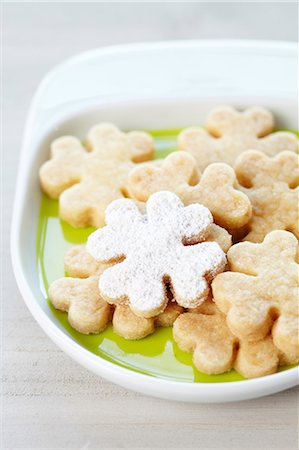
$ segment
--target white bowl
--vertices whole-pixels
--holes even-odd
[[[183,127],[192,124],[203,124],[207,113],[212,106],[223,103],[229,103],[241,108],[255,104],[269,107],[276,116],[279,127],[297,128],[297,49],[295,44],[274,42],[218,41],[185,41],[129,45],[93,50],[68,60],[50,72],[41,83],[35,95],[29,112],[24,135],[17,185],[12,225],[11,246],[14,271],[20,291],[29,309],[39,324],[57,345],[79,363],[95,373],[127,388],[157,397],[192,402],[226,402],[252,398],[270,394],[295,386],[298,382],[298,369],[294,368],[257,379],[225,383],[185,383],[156,378],[131,371],[100,358],[79,345],[65,331],[53,315],[44,299],[40,288],[36,264],[36,234],[41,195],[38,178],[38,169],[48,156],[49,143],[53,138],[66,133],[84,137],[89,126],[99,121],[113,121],[120,127],[130,129],[146,128],[150,129]]]

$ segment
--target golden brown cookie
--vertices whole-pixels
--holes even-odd
[[[156,317],[146,318],[135,315],[127,305],[117,305],[113,317],[113,328],[115,333],[129,340],[134,340],[141,339],[153,333],[157,327],[168,327],[172,326],[177,317],[183,312],[183,308],[176,304],[175,302],[169,301],[163,312]]]
[[[48,291],[49,298],[55,308],[59,310],[68,312],[68,319],[71,326],[78,331],[85,334],[95,334],[104,330],[112,317],[113,308],[100,296],[98,285],[99,276],[109,266],[95,261],[88,253],[83,245],[69,249],[66,253],[64,259],[65,271],[69,276],[58,279],[51,284]]]
[[[151,334],[155,331],[155,327],[154,318],[146,318],[135,315],[131,309],[126,305],[119,304],[115,308],[113,319],[113,329],[115,333],[128,340],[137,340],[142,339]]]
[[[167,305],[163,312],[154,318],[155,326],[158,327],[168,327],[172,326],[174,322],[177,318],[184,310],[183,308],[174,301],[169,300]]]
[[[79,140],[71,136],[66,136],[56,139],[51,146],[51,159],[43,164],[40,170],[40,180],[43,190],[52,198],[59,198],[59,213],[61,218],[75,227],[82,227],[90,225],[97,227],[104,226],[104,210],[111,201],[128,195],[128,186],[127,179],[129,171],[138,163],[153,158],[154,152],[154,145],[152,137],[147,133],[134,131],[127,133],[122,132],[112,124],[103,123],[95,126],[88,131],[87,144],[88,149],[83,146]]]
[[[193,127],[183,130],[178,137],[178,149],[190,152],[195,157],[199,170],[204,170],[209,164],[217,162],[224,162],[233,166],[238,156],[248,149],[255,149],[260,151],[269,156],[273,156],[284,150],[288,150],[294,152],[298,151],[298,140],[294,134],[289,132],[280,132],[272,133],[274,126],[274,120],[272,114],[267,109],[260,107],[252,107],[240,112],[229,106],[219,106],[212,110],[208,117],[206,126],[207,131],[201,128]]]
[[[92,276],[86,279],[66,277],[58,279],[51,284],[48,292],[49,298],[56,309],[68,312],[68,319],[71,326],[78,331],[85,334],[89,334],[98,333],[104,330],[111,319],[112,315],[112,308],[100,295],[98,288],[98,276]]]
[[[268,232],[278,229],[290,231],[299,239],[298,189],[299,179],[299,163],[298,156],[291,152],[282,152],[273,158],[268,157],[262,153],[257,151],[252,150],[242,154],[237,160],[235,170],[239,183],[243,186],[243,190],[250,199],[253,210],[252,217],[246,226],[247,234],[244,239],[254,242],[261,242]]]
[[[261,244],[246,242],[240,243],[231,247],[227,254],[230,271],[221,274],[215,278],[212,284],[212,289],[215,302],[221,311],[227,315],[227,323],[230,329],[238,338],[249,341],[256,341],[262,339],[271,332],[275,346],[285,355],[285,359],[291,363],[298,362],[299,356],[299,314],[298,265],[296,261],[298,249],[298,242],[293,234],[285,231],[271,231]]]
[[[266,337],[261,341],[253,343],[244,342],[235,337],[231,332],[226,323],[226,317],[211,300],[207,300],[197,312],[190,312],[180,315],[174,323],[173,330],[173,335],[176,342],[182,350],[193,354],[193,362],[196,368],[200,371],[207,374],[220,374],[229,371],[234,368],[246,378],[251,378],[263,376],[276,372],[279,364],[279,352],[275,347],[270,337]]]
[[[210,227],[208,231],[208,233],[204,241],[217,242],[225,254],[228,250],[231,247],[232,243],[232,236],[223,228],[213,223]]]
[[[70,248],[65,254],[64,259],[64,267],[65,271],[70,277],[79,278],[87,278],[98,273],[102,273],[109,265],[102,264],[94,260],[90,254],[86,250],[85,245],[81,245]]]
[[[167,190],[173,192],[178,195],[185,205],[196,203],[202,204],[210,209],[216,223],[223,227],[235,229],[244,226],[249,220],[251,216],[251,205],[248,197],[237,189],[237,183],[234,171],[231,167],[223,163],[213,164],[206,168],[201,177],[196,167],[196,162],[192,156],[186,152],[175,152],[167,156],[160,168],[149,163],[143,165],[132,170],[129,175],[129,187],[131,195],[137,200],[146,202],[150,195],[158,191]]]

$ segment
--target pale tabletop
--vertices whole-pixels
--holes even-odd
[[[181,4],[86,4],[82,3],[44,4],[28,3],[4,4],[3,143],[3,172],[4,178],[3,209],[3,247],[1,251],[3,279],[2,320],[3,349],[2,356],[2,400],[3,424],[1,449],[56,449],[154,448],[253,449],[298,449],[298,391],[294,389],[256,400],[237,403],[207,405],[178,403],[154,399],[128,391],[95,376],[74,362],[51,342],[29,313],[16,286],[10,263],[9,242],[11,212],[22,131],[26,114],[32,94],[41,78],[53,65],[78,52],[99,46],[124,42],[186,38],[251,38],[296,40],[298,27],[295,3],[284,8],[274,2],[267,4]]]

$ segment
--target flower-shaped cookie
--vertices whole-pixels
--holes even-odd
[[[262,340],[272,329],[272,335],[275,346],[285,354],[285,360],[291,362],[297,361],[299,356],[298,315],[299,301],[298,278],[298,266],[296,259],[298,248],[298,241],[292,233],[277,230],[269,233],[261,244],[245,242],[234,245],[228,252],[229,271],[217,276],[212,285],[214,300],[221,311],[227,314],[227,323],[232,332],[239,338],[250,341]]]
[[[66,252],[64,260],[65,270],[69,277],[62,278],[52,283],[49,290],[49,296],[55,308],[64,311],[69,311],[69,322],[76,330],[86,334],[101,332],[109,322],[111,318],[113,310],[99,295],[98,282],[99,275],[109,266],[96,262],[86,250],[84,245],[72,248]],[[141,318],[137,316],[125,305],[117,305],[114,311],[113,318],[113,326],[116,333],[128,339],[140,339],[152,333],[157,326],[166,327],[171,326],[183,309],[174,302],[169,291],[168,293],[169,301],[164,311],[157,316],[149,319]],[[207,238],[208,241],[216,241],[225,253],[231,247],[231,238],[227,231],[212,223]]]
[[[215,222],[226,228],[235,229],[243,226],[247,223],[251,216],[251,205],[247,196],[241,192],[237,190],[237,184],[234,170],[229,166],[223,163],[219,163],[213,164],[206,168],[201,178],[197,170],[196,162],[192,156],[186,152],[174,152],[168,156],[160,167],[155,166],[149,163],[136,168],[131,171],[129,175],[130,194],[136,199],[142,201],[147,201],[150,195],[161,190],[167,190],[173,192],[178,195],[185,205],[196,203],[200,203],[207,207],[213,215]]]
[[[98,333],[104,330],[112,317],[112,307],[99,295],[98,284],[99,276],[107,267],[107,265],[96,263],[93,259],[86,251],[84,247],[80,246],[69,250],[65,256],[65,270],[70,277],[64,277],[54,281],[50,286],[48,292],[49,298],[55,308],[59,310],[68,312],[68,319],[71,326],[78,331],[84,334],[91,334]]]
[[[224,269],[226,262],[225,254],[216,242],[203,242],[208,235],[213,219],[209,210],[200,204],[194,204],[184,207],[177,195],[164,191],[151,195],[146,206],[146,215],[141,214],[134,202],[128,199],[118,200],[111,203],[106,211],[106,220],[107,226],[92,233],[89,237],[87,244],[87,249],[94,258],[102,262],[119,262],[104,272],[100,278],[99,285],[101,295],[110,303],[128,303],[135,314],[145,317],[155,316],[164,310],[167,302],[166,285],[170,282],[174,297],[178,304],[184,307],[196,306],[202,302],[209,292],[209,283],[216,275]]]
[[[56,139],[51,146],[51,159],[42,165],[40,172],[40,179],[43,190],[52,198],[59,198],[60,217],[75,227],[83,227],[89,225],[99,227],[104,224],[104,211],[108,204],[114,200],[128,195],[127,182],[128,173],[138,163],[152,158],[154,153],[154,146],[152,137],[147,133],[134,131],[127,133],[122,132],[112,124],[100,124],[92,127],[88,133],[87,140],[88,151],[76,137],[67,136]]]
[[[295,135],[289,132],[280,132],[269,134],[273,131],[274,123],[272,114],[266,109],[259,107],[253,107],[249,108],[243,112],[239,112],[233,108],[228,106],[220,106],[212,110],[207,119],[207,131],[196,127],[187,128],[181,132],[178,138],[178,146],[179,150],[185,150],[191,153],[195,158],[198,166],[200,170],[204,170],[209,164],[216,162],[224,162],[232,166],[239,155],[244,151],[251,149],[259,150],[272,157],[281,151],[286,150],[296,152],[298,148],[298,140]]]
[[[57,280],[51,284],[49,291],[49,297],[55,308],[64,311],[68,311],[68,318],[71,326],[83,334],[98,333],[102,331],[110,321],[113,313],[113,326],[115,333],[127,339],[141,339],[154,332],[156,327],[167,327],[171,326],[177,317],[183,312],[183,308],[178,305],[174,302],[170,292],[168,292],[168,297],[169,301],[165,309],[160,315],[148,319],[136,316],[127,305],[117,305],[113,311],[113,307],[106,303],[99,295],[98,282],[99,276],[108,266],[95,261],[90,254],[86,251],[85,246],[79,246],[70,249],[66,252],[64,260],[65,270],[69,276]],[[218,238],[227,248],[227,241],[217,227],[210,235],[211,238]]]
[[[273,230],[278,229],[286,230],[292,232],[299,238],[298,192],[299,176],[299,171],[298,156],[291,152],[282,152],[273,158],[268,157],[262,153],[257,151],[252,150],[244,153],[237,159],[235,170],[239,183],[243,186],[243,190],[250,199],[253,210],[252,216],[246,227],[248,234],[244,239],[255,242],[261,242],[266,234]]]
[[[229,371],[234,368],[246,378],[252,378],[262,376],[276,372],[279,364],[279,353],[272,341],[271,337],[268,336],[258,342],[250,343],[240,340],[232,334],[226,323],[226,318],[224,314],[220,312],[214,302],[208,300],[194,312],[190,312],[180,315],[174,323],[173,330],[173,336],[178,345],[182,350],[193,354],[193,361],[196,368],[200,371],[207,374],[220,374]]]

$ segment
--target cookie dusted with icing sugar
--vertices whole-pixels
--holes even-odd
[[[68,312],[68,320],[71,326],[78,331],[84,334],[97,334],[103,331],[113,317],[112,323],[114,332],[128,340],[134,340],[143,338],[154,332],[157,327],[170,327],[178,316],[183,312],[183,308],[176,304],[170,292],[168,290],[168,303],[164,311],[156,317],[152,317],[148,319],[137,316],[125,305],[118,305],[114,308],[101,298],[98,287],[98,283],[99,275],[109,266],[107,266],[96,261],[86,250],[84,245],[71,248],[66,252],[64,259],[64,268],[68,276],[58,279],[51,283],[48,293],[50,300],[55,308],[62,311]],[[218,227],[214,226],[209,235],[208,238],[212,240],[218,240],[221,246],[226,249],[230,246],[228,233],[222,233]]]
[[[135,314],[145,317],[151,317],[163,311],[167,303],[166,287],[169,282],[175,299],[181,307],[195,307],[202,303],[209,293],[209,286],[213,278],[225,268],[226,262],[225,254],[217,242],[204,242],[208,235],[213,221],[212,215],[207,208],[199,204],[193,204],[186,207],[176,195],[170,192],[162,191],[152,195],[146,203],[146,214],[141,214],[134,202],[128,199],[118,200],[111,203],[106,211],[106,227],[98,230],[90,235],[87,244],[87,250],[97,261],[117,263],[102,274],[99,281],[100,294],[110,303],[127,303]]]
[[[196,160],[199,169],[204,170],[209,164],[217,162],[225,162],[233,167],[237,158],[245,151],[251,149],[255,149],[260,151],[269,156],[274,156],[282,151],[286,150],[294,152],[298,152],[298,139],[293,133],[287,132],[278,132],[272,133],[274,126],[274,118],[270,111],[261,107],[252,107],[240,112],[229,106],[218,106],[212,110],[208,116],[206,127],[207,131],[198,127],[190,127],[182,131],[178,137],[178,149],[190,152]]]
[[[68,276],[57,280],[50,284],[48,294],[53,306],[57,309],[68,312],[68,318],[70,325],[78,331],[85,334],[100,333],[112,319],[113,329],[116,334],[131,340],[141,339],[153,333],[157,327],[170,327],[183,310],[173,299],[170,291],[168,289],[168,304],[162,313],[154,317],[144,318],[135,315],[127,305],[118,305],[114,308],[103,300],[99,294],[98,283],[99,276],[108,266],[95,261],[83,245],[70,248],[66,253],[64,259],[64,269]],[[207,241],[216,241],[225,252],[231,247],[231,238],[227,231],[213,224],[207,237]]]

